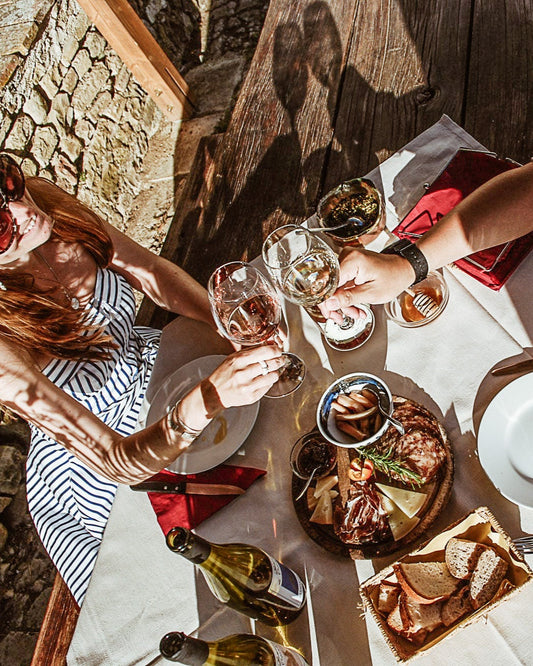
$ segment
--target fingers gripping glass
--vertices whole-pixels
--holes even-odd
[[[337,255],[328,245],[304,227],[293,225],[286,225],[275,230],[268,236],[263,245],[263,258],[270,276],[282,294],[289,300],[305,308],[310,315],[318,324],[328,344],[338,350],[348,350],[357,348],[371,334],[374,324],[373,316],[369,307],[367,317],[356,320],[339,311],[343,323],[336,323],[332,318],[324,319],[317,306],[334,294],[338,286],[340,269]],[[367,306],[357,306],[363,308],[367,311]]]
[[[235,261],[225,264],[216,269],[210,278],[208,286],[208,294],[212,312],[218,328],[225,337],[242,345],[253,346],[264,343],[276,336],[281,320],[281,307],[275,288],[267,277],[250,264]],[[301,385],[305,374],[305,366],[302,360],[294,354],[284,352],[285,363],[277,381],[265,395],[269,397],[282,397],[288,395]],[[263,360],[260,364],[263,375],[268,373],[268,366]]]
[[[9,202],[20,200],[24,194],[25,184],[23,173],[15,161],[8,154],[0,154],[0,254],[6,252],[11,245],[15,237],[17,230],[17,226],[14,218],[8,206]]]

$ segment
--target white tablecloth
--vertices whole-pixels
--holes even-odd
[[[533,256],[528,257],[500,293],[492,292],[456,269],[443,271],[450,290],[449,305],[434,323],[418,329],[404,329],[385,319],[382,306],[375,307],[376,327],[372,338],[359,351],[335,353],[323,343],[316,327],[301,309],[287,305],[291,349],[305,360],[308,371],[304,386],[291,396],[280,400],[263,399],[256,425],[244,445],[228,462],[266,468],[268,474],[232,503],[200,525],[196,532],[216,542],[243,541],[262,547],[300,573],[308,586],[308,606],[302,615],[285,630],[289,642],[303,649],[313,666],[342,666],[396,663],[372,618],[362,618],[357,585],[398,557],[354,562],[328,553],[310,539],[301,528],[291,503],[288,455],[294,440],[315,426],[315,408],[321,394],[334,378],[352,371],[369,371],[383,378],[394,392],[422,403],[440,418],[449,434],[455,453],[455,479],[450,503],[428,533],[428,537],[479,506],[488,506],[509,533],[533,532],[533,511],[519,508],[502,497],[487,478],[477,459],[475,429],[490,400],[510,378],[493,378],[488,371],[502,359],[516,357],[532,344],[533,316],[525,283],[533,278]],[[117,494],[97,563],[68,654],[68,664],[111,665],[148,664],[158,653],[159,640],[167,631],[180,630],[210,639],[240,631],[252,631],[276,639],[276,632],[218,605],[192,565],[167,549],[147,496],[122,486]],[[486,619],[459,631],[418,661],[433,666],[452,662],[485,665],[488,659],[498,664],[533,663],[533,642],[529,639],[533,604],[531,586],[490,613]],[[477,142],[448,118],[444,118],[369,174],[387,197],[387,224],[392,229],[424,193],[423,184],[434,179],[459,147],[481,148]],[[180,318],[167,329],[148,397],[170,372],[191,358],[216,352],[210,335],[199,325],[197,342],[180,351],[175,341],[191,340],[194,324]]]

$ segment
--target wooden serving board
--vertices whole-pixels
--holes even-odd
[[[376,543],[361,544],[357,546],[345,544],[336,534],[332,525],[322,525],[309,521],[312,512],[308,509],[306,494],[299,500],[295,499],[301,491],[305,482],[293,475],[292,484],[292,499],[299,522],[309,537],[326,550],[336,555],[350,557],[355,560],[379,557],[393,553],[412,543],[422,536],[438,516],[448,501],[451,492],[454,470],[452,449],[445,428],[433,417],[438,425],[441,441],[446,452],[446,457],[435,477],[428,483],[415,489],[427,494],[426,502],[417,514],[421,520],[414,528],[398,541],[391,539]],[[343,502],[346,498],[349,486],[348,470],[350,463],[349,449],[337,447],[337,467],[330,473],[339,475],[338,489]],[[392,396],[395,402],[404,401],[410,403],[416,407],[425,408],[406,398]],[[377,473],[377,480],[390,484],[391,480],[381,473]]]

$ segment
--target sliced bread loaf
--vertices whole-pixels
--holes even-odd
[[[445,560],[451,574],[456,577],[462,579],[468,579],[474,569],[481,554],[487,547],[482,544],[473,541],[452,537],[447,543],[445,551]]]
[[[399,597],[398,602],[393,610],[389,615],[387,619],[387,623],[391,629],[404,638],[417,645],[421,645],[425,640],[429,633],[442,625],[440,610],[442,605],[438,602],[431,604],[420,604],[410,599],[405,593],[401,592]]]
[[[400,562],[392,566],[403,591],[411,598],[421,604],[430,604],[450,597],[461,584],[460,580],[451,575],[445,562],[422,562],[404,563]]]
[[[470,584],[470,595],[473,607],[477,609],[491,600],[497,592],[502,581],[507,571],[508,565],[506,561],[502,558],[491,548],[487,548],[480,555],[471,577]]]
[[[383,580],[379,585],[378,610],[383,613],[387,614],[393,611],[397,604],[400,591],[400,585]]]
[[[441,614],[443,624],[447,627],[450,626],[472,610],[472,603],[470,598],[468,585],[465,585],[445,601],[443,602]]]

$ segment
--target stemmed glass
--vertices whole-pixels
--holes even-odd
[[[209,300],[214,319],[221,333],[228,339],[242,345],[253,346],[262,344],[273,338],[278,332],[281,321],[281,305],[275,288],[268,278],[252,265],[244,262],[236,261],[224,264],[215,270],[209,279],[208,288]],[[306,370],[304,362],[297,355],[287,352],[283,352],[285,363],[276,382],[265,395],[269,397],[284,397],[297,389],[303,381]]]
[[[366,238],[368,242],[374,238],[385,229],[385,213],[382,195],[370,180],[365,178],[356,178],[344,182],[326,194],[318,203],[316,216],[310,220],[320,229],[332,239],[337,246],[343,247],[362,247],[361,238]]]
[[[317,306],[332,295],[338,287],[340,269],[337,255],[327,244],[304,227],[293,225],[286,225],[275,230],[268,236],[263,245],[263,259],[272,280],[287,299],[305,308],[313,319],[318,323],[327,342],[336,349],[344,350],[356,348],[369,336],[373,329],[374,319],[369,307],[367,317],[354,319],[343,314],[343,321],[339,325],[331,319],[325,319]]]

